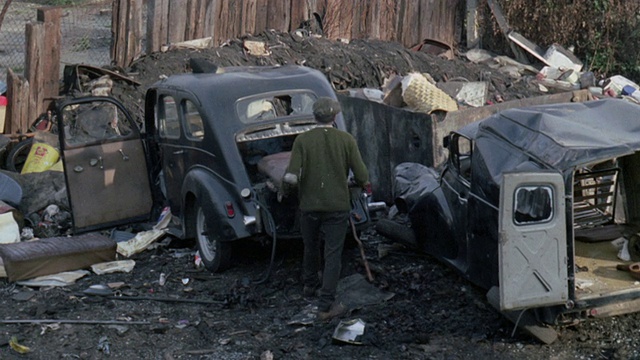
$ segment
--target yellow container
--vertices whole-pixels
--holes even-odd
[[[44,143],[34,142],[31,148],[21,172],[23,174],[46,171],[54,165],[59,159],[59,151],[54,147]]]

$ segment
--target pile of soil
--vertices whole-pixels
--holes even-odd
[[[140,83],[139,87],[120,82],[112,92],[140,117],[143,107],[141,103],[147,88],[162,77],[180,73],[191,72],[189,64],[191,59],[201,59],[206,60],[220,67],[233,66],[272,66],[292,64],[302,65],[316,69],[324,73],[337,91],[362,88],[381,88],[386,80],[396,74],[404,76],[412,72],[429,73],[436,82],[456,81],[489,81],[489,101],[505,101],[541,95],[534,76],[530,75],[514,78],[485,64],[477,64],[467,61],[461,53],[452,60],[424,52],[410,50],[397,43],[374,40],[352,40],[346,43],[315,36],[301,36],[291,33],[264,32],[258,35],[230,40],[220,47],[197,50],[181,49],[155,53],[143,57],[135,61],[130,68],[122,71]],[[269,54],[262,56],[250,55],[244,45],[247,40],[261,42],[265,44]]]
[[[137,263],[131,273],[91,274],[68,286],[32,288],[0,280],[0,328],[0,358],[5,359],[289,359],[576,359],[640,359],[639,314],[621,316],[558,329],[559,339],[551,345],[544,345],[520,331],[488,305],[484,290],[475,287],[434,259],[382,237],[371,227],[361,235],[373,277],[372,288],[388,295],[385,299],[350,308],[340,316],[306,325],[291,322],[314,300],[303,298],[301,278],[302,247],[299,240],[278,241],[273,263],[270,245],[251,240],[238,242],[234,247],[233,267],[225,272],[213,274],[196,268],[194,261],[194,243],[166,236],[158,245],[132,256]],[[514,80],[485,66],[473,64],[461,59],[450,60],[404,49],[399,44],[359,40],[347,44],[314,37],[298,38],[289,34],[266,33],[250,39],[265,41],[271,52],[270,56],[256,57],[246,54],[241,39],[229,41],[224,47],[199,51],[179,50],[147,56],[135,62],[126,74],[143,84],[136,87],[118,81],[113,93],[127,102],[130,109],[142,109],[144,89],[161,77],[188,71],[189,58],[205,58],[221,66],[242,65],[303,64],[323,71],[338,90],[363,87],[379,87],[390,73],[428,72],[438,81],[461,77],[471,81],[485,79],[490,72],[491,92],[507,100],[537,95],[537,88],[526,79]],[[364,335],[358,338],[360,345],[337,342],[332,337],[341,320],[360,319],[366,323]],[[344,253],[343,277],[366,274],[358,248],[350,241]],[[99,284],[114,286],[106,295],[89,295],[84,291]],[[9,343],[10,339],[31,349],[26,355],[19,354]]]

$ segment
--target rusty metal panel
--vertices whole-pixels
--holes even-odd
[[[356,138],[364,161],[369,171],[375,200],[389,203],[393,201],[391,192],[393,179],[393,170],[395,166],[403,162],[415,162],[429,166],[433,165],[432,134],[432,120],[428,114],[413,112],[361,99],[338,95],[342,108],[347,130]]]

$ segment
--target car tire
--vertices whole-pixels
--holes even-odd
[[[33,143],[33,138],[29,138],[13,145],[11,149],[7,155],[5,166],[7,170],[14,172],[20,173],[25,163]]]
[[[219,236],[208,231],[208,227],[206,217],[204,211],[201,206],[198,206],[196,210],[195,221],[196,237],[196,241],[199,252],[204,265],[209,271],[216,272],[222,271],[230,266],[231,254],[231,243],[220,240]]]

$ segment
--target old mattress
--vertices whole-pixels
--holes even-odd
[[[17,281],[45,275],[55,274],[61,272],[87,268],[96,263],[111,261],[115,260],[116,254],[116,242],[108,237],[98,234],[90,233],[72,237],[56,237],[39,240],[0,245],[0,253],[9,281]]]

